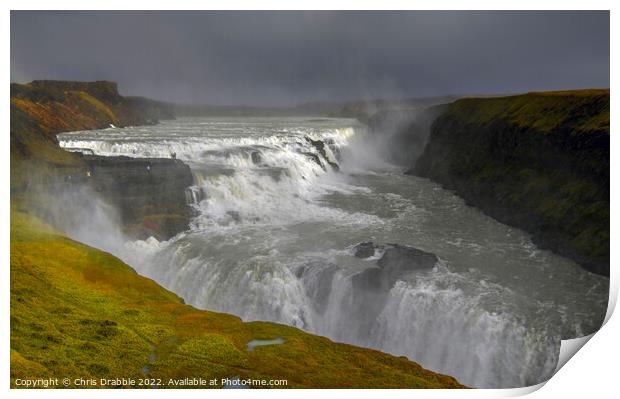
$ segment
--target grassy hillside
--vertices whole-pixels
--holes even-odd
[[[534,130],[543,134],[552,134],[563,128],[570,126],[572,134],[577,134],[603,132],[609,133],[610,103],[610,91],[603,89],[591,89],[589,90],[534,92],[522,95],[503,97],[475,98],[469,98],[456,101],[450,106],[449,113],[453,117],[458,118],[461,123],[484,126],[501,120],[513,125]]]
[[[234,377],[265,379],[287,379],[289,388],[349,387],[456,388],[461,387],[453,378],[427,371],[415,363],[376,351],[333,342],[325,338],[312,335],[291,327],[265,322],[245,323],[235,316],[199,310],[185,304],[175,295],[142,276],[113,256],[64,237],[45,224],[13,206],[11,217],[11,381],[14,387],[16,378],[53,377],[82,378],[162,378],[165,384],[169,378],[201,377],[206,379]],[[272,339],[283,338],[284,344],[258,347],[251,351],[246,350],[248,343],[255,339]]]
[[[538,245],[573,259],[589,271],[609,276],[609,191],[610,133],[609,129],[610,97],[609,90],[581,90],[537,93],[506,97],[461,99],[449,105],[433,124],[428,144],[411,172],[424,177],[428,177],[454,190],[468,202],[499,220],[530,232]]]

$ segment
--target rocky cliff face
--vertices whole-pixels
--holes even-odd
[[[110,204],[117,209],[129,235],[133,237],[142,239],[153,236],[159,239],[167,239],[182,231],[187,230],[190,216],[190,208],[186,205],[185,191],[192,183],[192,176],[189,166],[176,159],[147,159],[124,157],[85,156],[84,160],[88,167],[86,182]]]
[[[116,83],[104,82],[34,81],[26,85],[11,84],[11,192],[16,198],[36,185],[38,192],[46,191],[45,187],[58,182],[89,185],[109,203],[116,206],[128,233],[137,238],[145,238],[151,235],[161,239],[166,239],[187,228],[191,211],[185,201],[184,191],[193,181],[188,167],[179,161],[170,159],[134,159],[123,157],[105,157],[83,156],[65,151],[59,147],[56,137],[59,132],[105,128],[111,125],[120,126],[154,124],[160,119],[173,117],[169,108],[162,103],[139,97],[124,97],[119,94]]]
[[[537,245],[573,259],[587,270],[598,274],[609,275],[609,162],[610,158],[609,107],[609,90],[604,90],[537,93],[499,98],[475,98],[459,100],[449,105],[433,124],[428,144],[410,173],[430,178],[455,191],[470,204],[478,207],[494,218],[529,232]]]

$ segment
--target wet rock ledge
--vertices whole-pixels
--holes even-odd
[[[153,236],[160,240],[167,239],[188,228],[191,210],[186,200],[185,191],[192,183],[192,176],[189,166],[176,159],[153,158],[109,157],[84,154],[83,159],[87,167],[84,179],[104,200],[117,209],[128,235],[142,239]]]

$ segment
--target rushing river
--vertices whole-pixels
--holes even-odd
[[[196,213],[189,230],[165,242],[150,240],[127,243],[113,252],[196,307],[236,314],[246,320],[264,320],[285,323],[332,339],[406,356],[432,370],[455,376],[460,382],[477,387],[516,387],[534,384],[549,378],[555,369],[561,339],[582,336],[596,330],[602,322],[607,306],[608,279],[584,271],[572,261],[537,248],[526,233],[495,221],[429,180],[403,175],[402,170],[383,161],[365,128],[352,119],[284,118],[190,118],[164,122],[154,126],[67,133],[59,136],[62,147],[91,149],[95,154],[169,158],[173,154],[191,166],[195,185],[185,193]],[[432,270],[403,273],[385,293],[365,292],[353,284],[353,276],[376,265],[382,251],[365,258],[354,257],[354,245],[368,241],[378,244],[396,243],[436,254],[440,260]]]

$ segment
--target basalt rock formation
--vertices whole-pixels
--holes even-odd
[[[453,190],[469,204],[478,207],[497,220],[529,232],[537,245],[572,259],[591,272],[609,276],[609,206],[610,169],[609,90],[583,90],[579,91],[547,92],[496,98],[467,98],[451,103],[433,123],[428,144],[409,173],[432,179]]]

